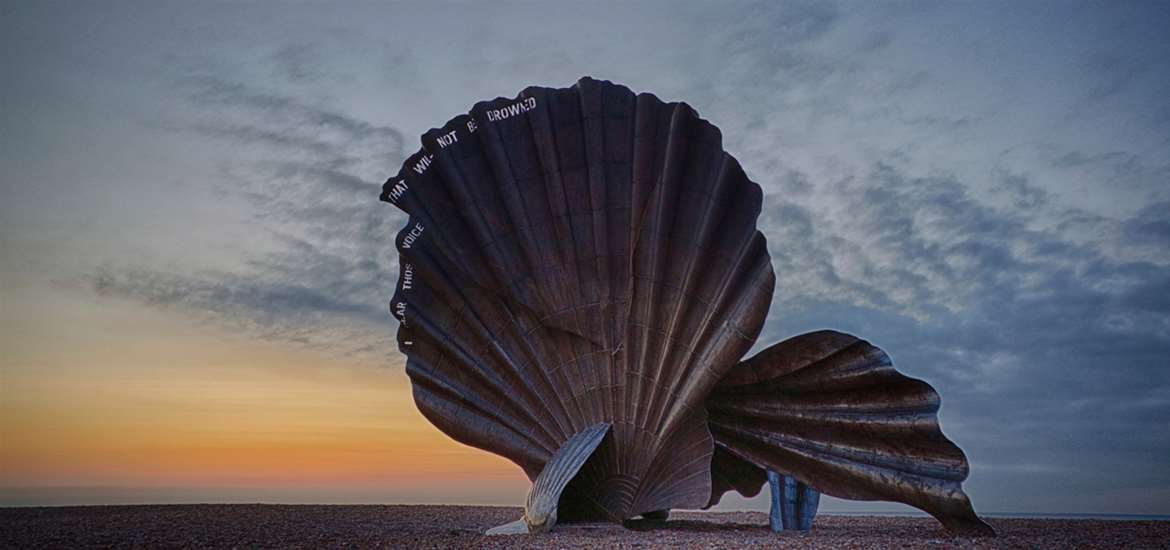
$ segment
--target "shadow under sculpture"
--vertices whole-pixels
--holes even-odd
[[[396,237],[401,273],[389,307],[400,322],[398,338],[418,408],[432,423],[455,440],[504,456],[521,467],[533,483],[522,519],[494,532],[537,532],[566,521],[621,521],[638,516],[664,518],[669,510],[707,508],[731,489],[749,497],[759,493],[769,469],[790,476],[825,494],[852,499],[898,501],[929,512],[954,534],[994,534],[976,515],[960,485],[969,472],[964,453],[943,435],[937,423],[938,395],[927,383],[898,374],[886,354],[863,340],[835,331],[798,335],[741,360],[759,336],[773,296],[775,277],[764,237],[756,228],[763,192],[722,147],[721,132],[688,106],[585,77],[569,89],[526,88],[517,98],[486,101],[423,136],[422,146],[383,187],[381,198],[408,213],[409,221]]]

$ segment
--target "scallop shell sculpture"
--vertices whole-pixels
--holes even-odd
[[[854,337],[826,330],[783,341],[741,362],[760,334],[776,282],[764,237],[756,228],[763,192],[723,148],[720,131],[684,103],[668,103],[608,82],[585,78],[566,90],[530,86],[515,98],[486,101],[423,136],[422,146],[384,186],[381,197],[410,215],[396,239],[401,273],[390,307],[399,322],[398,339],[418,408],[452,439],[510,458],[534,481],[522,519],[493,532],[547,531],[558,521],[618,520],[680,508],[710,507],[728,489],[754,496],[765,482],[765,469],[784,472],[831,496],[901,501],[929,512],[955,533],[990,534],[992,529],[977,518],[959,484],[968,475],[965,455],[942,435],[937,422],[938,396],[928,384],[898,374],[882,351]]]

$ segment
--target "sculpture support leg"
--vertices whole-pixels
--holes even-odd
[[[798,514],[798,529],[804,531],[811,530],[812,525],[816,515],[819,504],[819,492],[803,483],[799,483],[800,503]]]
[[[767,476],[771,492],[771,506],[769,518],[769,524],[772,531],[779,532],[786,529],[806,531],[811,529],[819,504],[819,492],[791,476],[781,474],[768,469]]]
[[[782,510],[782,516],[785,529],[796,529],[798,525],[797,519],[798,513],[797,507],[798,493],[797,480],[793,477],[789,475],[781,475],[782,496],[781,500]]]
[[[771,505],[769,519],[769,523],[770,527],[773,532],[781,532],[784,528],[781,515],[780,477],[777,472],[771,470],[767,470],[767,479],[770,487]]]

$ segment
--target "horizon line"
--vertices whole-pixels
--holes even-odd
[[[338,503],[334,502],[314,503],[250,502],[227,502],[193,501],[191,502],[165,502],[161,503],[141,502],[118,503],[56,504],[24,504],[0,503],[0,509],[37,508],[123,507],[144,506],[342,506],[357,507],[374,506],[429,506],[491,508],[518,508],[522,505],[492,504],[441,503],[397,503],[393,502],[381,503]],[[1088,512],[977,512],[982,517],[1009,519],[1078,519],[1170,521],[1170,514],[1112,513]],[[842,510],[820,510],[817,515],[858,517],[865,516],[892,517],[915,517],[930,518],[929,514],[920,511]],[[767,514],[767,510],[753,509],[718,510],[704,509],[680,509],[671,511],[694,513],[732,513],[753,512]]]

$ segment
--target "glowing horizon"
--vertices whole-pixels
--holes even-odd
[[[250,342],[209,328],[188,326],[173,312],[153,312],[118,323],[116,313],[128,306],[105,300],[103,312],[85,312],[63,300],[66,317],[84,322],[86,315],[113,315],[103,328],[108,334],[123,333],[123,342],[105,340],[106,350],[81,362],[68,349],[90,338],[86,334],[64,330],[56,357],[23,355],[20,343],[6,338],[6,348],[18,351],[5,366],[0,421],[0,486],[9,489],[89,487],[134,488],[220,488],[301,489],[310,494],[330,487],[335,493],[383,494],[388,498],[424,498],[429,491],[450,495],[454,488],[472,481],[484,482],[503,499],[510,493],[522,495],[528,481],[519,469],[505,460],[455,442],[430,425],[414,407],[401,356],[388,347],[385,365],[372,365],[265,342]]]

